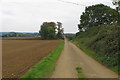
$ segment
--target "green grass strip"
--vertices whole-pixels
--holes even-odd
[[[55,65],[58,58],[64,47],[64,42],[65,41],[61,42],[59,46],[51,53],[37,64],[34,66],[32,68],[29,72],[28,70],[28,73],[21,78],[20,79],[20,80],[24,80],[26,78],[45,78],[50,77],[55,68]]]

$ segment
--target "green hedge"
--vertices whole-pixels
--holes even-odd
[[[88,54],[92,55],[93,57],[102,63],[111,68],[115,71],[119,73],[120,75],[120,69],[119,71],[120,65],[119,63],[120,59],[119,61],[120,52],[120,48],[119,44],[120,38],[120,26],[116,24],[112,25],[102,25],[98,27],[92,27],[84,32],[81,32],[77,33],[77,38],[73,41],[78,42],[76,43],[86,51],[87,49]]]

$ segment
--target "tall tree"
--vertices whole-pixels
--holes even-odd
[[[118,23],[120,26],[120,0],[113,0],[113,5],[117,6],[116,7],[116,9],[118,13]]]
[[[118,18],[117,20],[118,15],[117,17],[118,12],[115,10],[109,7],[102,4],[96,4],[98,5],[94,5],[87,7],[86,6],[85,13],[84,11],[80,18],[80,25],[78,25],[78,27],[81,31],[81,28],[87,29],[87,28],[95,26],[99,26],[103,24],[109,24],[118,23]]]
[[[56,27],[56,23],[52,22],[44,22],[41,26],[41,28],[39,32],[41,36],[42,39],[55,39],[56,37],[56,33],[55,35],[56,30],[55,32]]]
[[[113,0],[112,4],[113,2],[113,5],[116,5],[116,9],[120,14],[120,0]]]
[[[62,23],[61,22],[57,22],[57,27],[58,25],[57,32],[58,30],[57,36],[60,40],[63,36],[62,37],[63,32]]]

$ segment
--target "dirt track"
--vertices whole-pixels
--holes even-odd
[[[65,47],[57,63],[56,68],[52,76],[52,78],[77,78],[77,73],[75,69],[75,68],[79,66],[80,67],[83,69],[83,73],[85,74],[87,78],[118,78],[118,75],[104,66],[99,63],[87,55],[81,50],[73,44],[72,43],[67,41],[66,39],[65,41]]]
[[[2,43],[2,59],[3,57],[2,61],[3,63],[2,65],[3,69],[2,69],[3,71],[2,72],[3,78],[18,78],[27,72],[31,67],[32,66],[34,65],[44,57],[48,55],[51,51],[55,49],[61,41],[57,40],[47,41],[49,40],[44,41],[40,40],[3,40]]]

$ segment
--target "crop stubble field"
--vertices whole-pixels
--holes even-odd
[[[39,61],[49,54],[50,53],[60,44],[61,40],[2,40],[2,77],[5,78],[18,78],[22,76],[34,65]]]

